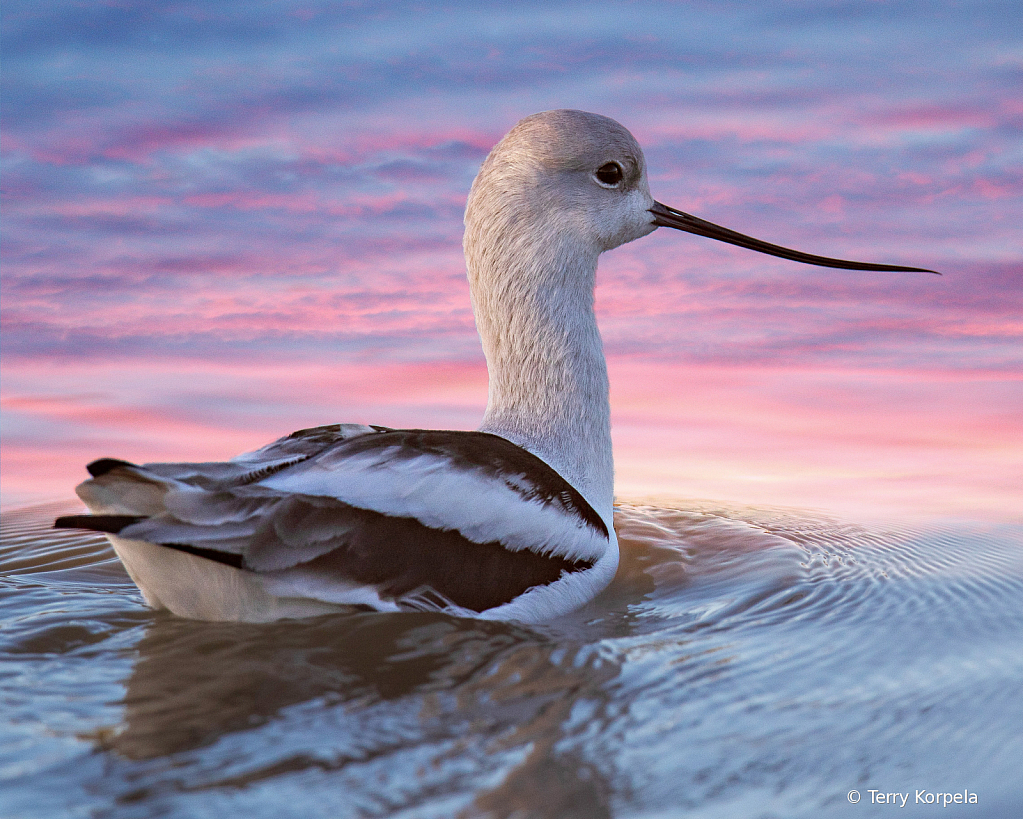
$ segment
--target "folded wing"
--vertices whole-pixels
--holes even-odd
[[[340,603],[362,602],[382,608],[443,607],[481,612],[508,602],[533,587],[554,583],[568,573],[587,571],[606,552],[609,540],[608,528],[582,496],[543,461],[502,438],[484,433],[399,430],[357,425],[337,425],[301,431],[227,463],[134,465],[108,459],[89,465],[94,478],[79,486],[79,494],[97,515],[64,517],[57,524],[106,531],[124,540],[156,544],[260,576],[262,584],[274,594]]]

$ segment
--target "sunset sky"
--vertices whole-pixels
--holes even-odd
[[[814,269],[665,229],[602,257],[596,303],[611,374],[618,494],[625,498],[693,498],[826,509],[851,519],[950,518],[1009,522],[1023,517],[1023,28],[1018,2],[630,2],[626,3],[170,2],[6,0],[3,13],[3,204],[2,467],[4,508],[70,496],[88,461],[104,455],[140,461],[223,459],[301,427],[344,421],[419,427],[474,428],[486,402],[486,371],[471,312],[460,243],[466,191],[490,147],[521,117],[541,109],[578,108],[607,114],[631,129],[646,151],[653,194],[658,200],[759,238],[823,255],[935,268],[943,277]]]

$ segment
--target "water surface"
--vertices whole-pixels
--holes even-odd
[[[911,794],[899,816],[1008,817],[1022,810],[1023,706],[1023,532],[1019,527],[978,525],[910,530],[867,529],[809,513],[691,503],[668,506],[619,505],[616,521],[623,545],[622,566],[611,588],[583,610],[551,626],[529,628],[428,614],[339,614],[269,625],[203,624],[149,611],[101,536],[48,530],[49,520],[73,504],[32,507],[4,514],[0,562],[0,697],[0,815],[7,817],[455,817],[865,817],[887,815],[894,807],[870,804],[870,789]],[[914,804],[915,791],[976,793],[977,804],[944,808]]]

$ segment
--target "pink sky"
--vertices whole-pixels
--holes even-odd
[[[812,507],[863,519],[967,518],[1018,520],[1019,465],[1023,459],[1023,423],[1018,412],[1019,384],[997,374],[930,371],[886,373],[873,370],[665,363],[624,357],[610,359],[618,492],[622,498],[701,498],[740,503]],[[486,376],[482,363],[294,363],[268,367],[256,364],[149,360],[141,373],[135,362],[62,363],[14,369],[9,378],[36,386],[4,398],[3,411],[31,419],[26,442],[5,450],[4,468],[27,501],[66,496],[90,459],[109,454],[137,461],[222,459],[261,445],[282,432],[337,419],[400,426],[473,428],[485,402]],[[123,384],[115,396],[96,382]],[[47,390],[58,375],[65,389]]]
[[[1020,60],[1000,5],[977,1],[937,17],[907,4],[868,4],[853,18],[829,5],[696,6],[635,3],[579,15],[573,6],[463,7],[457,12],[348,9],[312,2],[271,18],[260,4],[220,11],[185,3],[140,14],[131,6],[15,3],[5,11],[2,470],[4,507],[69,496],[89,460],[106,455],[142,461],[226,458],[302,426],[349,420],[397,426],[473,428],[481,416],[487,387],[460,254],[461,214],[468,187],[487,150],[520,116],[549,107],[577,107],[612,115],[632,129],[646,149],[654,195],[661,201],[770,241],[828,255],[937,268],[944,277],[812,269],[664,231],[603,258],[596,299],[611,370],[619,494],[818,507],[856,518],[935,517],[1019,520],[1023,506],[1023,300]]]

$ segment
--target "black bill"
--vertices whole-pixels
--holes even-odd
[[[656,202],[648,211],[654,216],[653,223],[659,227],[669,227],[729,243],[770,255],[808,264],[826,267],[856,270],[885,271],[926,272],[941,275],[937,271],[914,267],[867,263],[843,260],[805,253],[765,242],[723,227]]]

